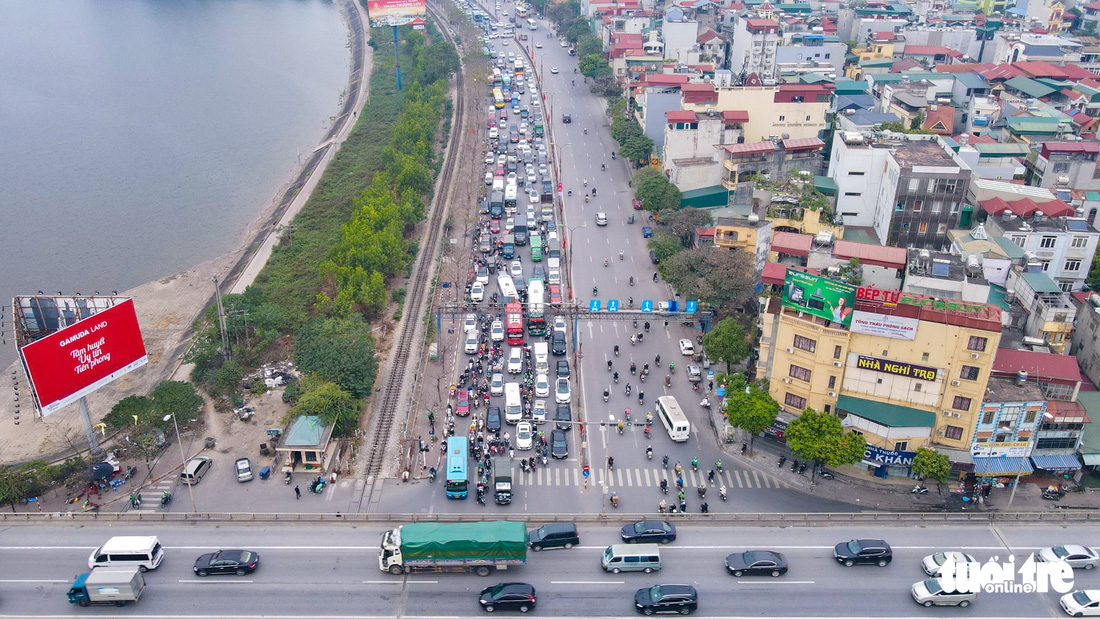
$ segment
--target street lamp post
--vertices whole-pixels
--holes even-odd
[[[175,414],[169,413],[163,417],[163,421],[167,421],[171,418],[174,426],[181,455],[181,465],[185,470],[186,466],[186,455],[183,447]],[[186,484],[189,492],[193,513],[197,513],[197,509],[191,484]]]
[[[1048,412],[1044,412],[1037,427],[1035,429],[1029,442],[1027,454],[1024,459],[1029,458],[1035,444],[1037,445],[1038,431],[1042,424],[1042,420],[1054,418],[1052,414]],[[1011,494],[1006,509],[1010,508],[1014,499],[1020,480],[1022,472],[1022,463],[1016,475]]]

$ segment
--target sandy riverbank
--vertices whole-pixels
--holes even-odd
[[[340,107],[329,130],[272,204],[242,232],[240,248],[171,276],[138,286],[122,293],[134,298],[149,358],[145,367],[107,386],[87,398],[94,423],[109,411],[115,402],[128,395],[146,393],[175,372],[190,341],[192,324],[214,298],[213,278],[217,278],[224,293],[243,291],[258,275],[278,239],[277,227],[289,222],[305,204],[327,166],[358,119],[357,114],[365,102],[372,58],[367,42],[368,26],[366,12],[355,0],[333,0],[347,26],[351,53],[348,84]],[[32,408],[29,386],[18,363],[12,363],[0,381],[0,463],[8,464],[40,458],[51,458],[88,447],[76,405],[71,405],[44,419],[35,418]]]

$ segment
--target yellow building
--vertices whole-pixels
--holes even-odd
[[[686,94],[681,104],[682,109],[703,113],[713,109],[719,112],[748,110],[747,120],[742,123],[744,142],[753,142],[775,138],[787,139],[816,138],[828,127],[826,113],[831,104],[833,89],[831,84],[813,84],[785,83],[771,86],[759,85],[718,88],[716,99],[712,94],[695,102],[695,98]]]
[[[754,214],[745,219],[729,217],[718,217],[715,222],[714,231],[714,247],[729,251],[736,249],[744,251],[753,256],[754,272],[757,276],[761,273],[767,260],[772,234],[772,225],[770,221],[762,220]]]
[[[781,298],[768,299],[761,321],[762,334],[757,378],[769,378],[771,395],[781,405],[781,423],[791,420],[807,407],[840,415],[847,430],[862,434],[867,444],[864,462],[869,467],[885,466],[895,474],[903,473],[917,448],[930,445],[946,452],[957,462],[966,462],[1001,332],[1001,310],[995,306],[940,300],[913,294],[856,287],[789,269]]]

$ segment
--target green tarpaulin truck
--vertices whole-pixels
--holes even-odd
[[[511,565],[521,565],[526,562],[527,534],[525,525],[521,522],[495,521],[467,523],[417,523],[403,525],[383,533],[379,558],[380,569],[395,575],[416,571],[473,571],[482,576],[488,576],[494,568],[502,570]]]
[[[67,594],[70,603],[75,603],[85,607],[95,604],[113,604],[121,606],[138,601],[145,588],[145,583],[140,567],[96,567],[89,573],[81,574],[76,577]]]

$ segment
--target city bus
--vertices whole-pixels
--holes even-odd
[[[446,481],[445,488],[447,499],[465,499],[468,494],[468,439],[464,436],[452,436],[447,439]]]
[[[534,19],[528,19],[527,22],[529,30],[533,31],[537,30],[537,24]]]
[[[528,14],[528,9],[524,6],[519,6],[516,10],[516,16],[521,19],[526,18]]]
[[[508,345],[513,346],[523,345],[524,329],[521,304],[517,302],[507,303],[505,307],[506,325],[506,340]]]
[[[503,94],[501,88],[494,88],[493,93],[494,104],[497,109],[503,108],[505,103]]]
[[[514,184],[510,184],[505,188],[504,199],[504,208],[508,211],[514,211],[517,209],[518,187]]]
[[[676,442],[683,442],[688,440],[690,433],[690,424],[675,398],[671,396],[662,396],[657,398],[656,409],[658,417],[666,429],[671,439]]]
[[[518,293],[513,280],[510,275],[504,273],[498,274],[498,286],[502,302],[509,303],[519,301]]]
[[[542,250],[543,248],[541,236],[536,234],[531,235],[529,240],[531,249],[531,258],[533,262],[539,262],[542,260],[543,254]]]
[[[533,279],[529,282],[528,295],[528,310],[527,314],[528,328],[529,335],[534,336],[540,336],[546,334],[545,299],[543,282],[537,279]]]
[[[518,76],[522,76],[525,72],[525,68],[522,59],[516,58],[513,64],[513,70],[514,74]]]

